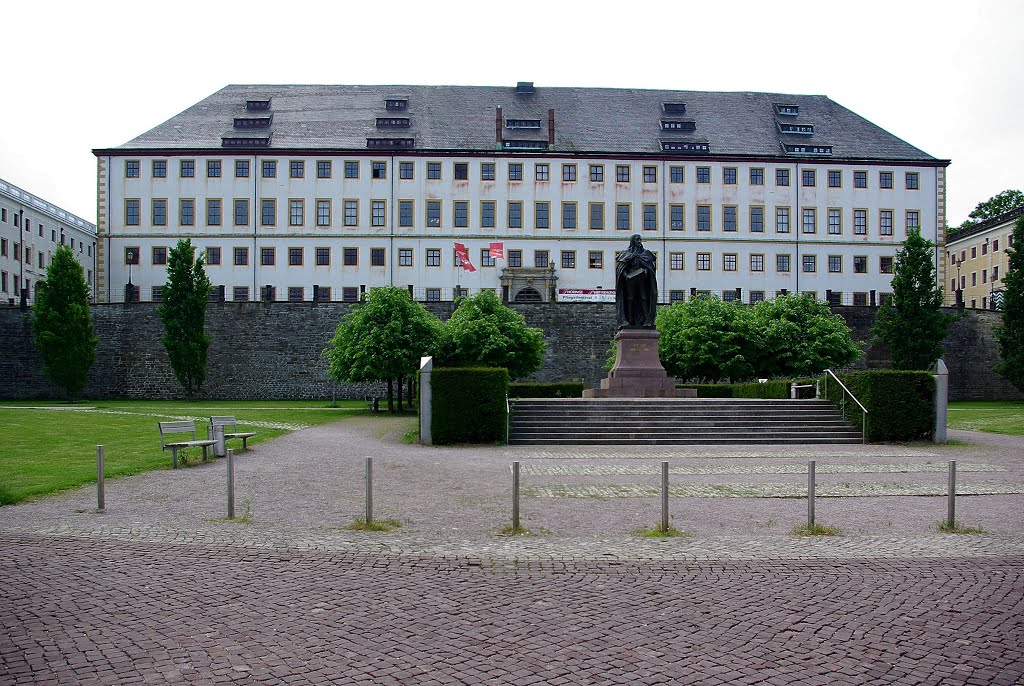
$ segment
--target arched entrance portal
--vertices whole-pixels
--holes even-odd
[[[522,288],[515,296],[514,301],[519,303],[540,302],[543,300],[540,292],[533,288]]]

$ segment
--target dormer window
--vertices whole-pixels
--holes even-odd
[[[408,107],[408,98],[387,98],[385,101],[385,109],[390,111],[401,110],[406,110]]]
[[[663,111],[668,114],[686,114],[686,107],[684,102],[665,102],[663,105]]]
[[[799,116],[799,106],[794,104],[776,104],[775,107],[778,115],[789,116]]]
[[[272,124],[273,115],[266,116],[258,116],[236,117],[234,119],[234,129],[257,128],[267,128]]]
[[[246,109],[249,111],[265,111],[271,109],[271,98],[264,99],[251,99],[246,101]]]
[[[666,120],[665,119],[661,120],[661,130],[666,130],[688,132],[692,132],[696,130],[696,123],[692,120]]]
[[[271,134],[264,135],[232,136],[226,136],[222,137],[222,147],[229,148],[258,148],[269,147],[271,139]]]
[[[541,127],[540,119],[506,119],[506,127],[510,129],[540,129]]]
[[[661,147],[663,151],[703,152],[704,153],[710,152],[709,143],[703,143],[679,141],[661,141]]]
[[[503,140],[503,147],[506,149],[534,150],[544,150],[548,149],[548,145],[547,141],[515,140]]]
[[[814,155],[817,156],[829,156],[833,154],[833,146],[817,145],[818,146],[807,145],[788,145],[787,143],[784,147],[786,154]]]
[[[366,147],[370,149],[383,149],[410,148],[414,147],[414,138],[367,138]]]
[[[813,135],[814,129],[813,125],[807,124],[801,124],[777,122],[777,124],[781,133],[808,135]]]
[[[378,117],[376,120],[376,128],[410,128],[410,119],[406,117]]]

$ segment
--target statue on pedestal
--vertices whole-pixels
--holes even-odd
[[[631,327],[654,328],[658,295],[656,275],[656,259],[654,254],[643,247],[641,235],[636,234],[631,237],[629,248],[618,255],[616,259],[616,298],[618,328]]]

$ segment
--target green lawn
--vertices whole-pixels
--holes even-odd
[[[206,438],[206,424],[210,415],[235,415],[239,422],[239,430],[255,431],[257,435],[248,442],[253,445],[304,427],[325,423],[366,411],[362,401],[341,401],[335,409],[317,401],[216,401],[189,403],[178,401],[86,401],[73,405],[50,402],[0,402],[0,505],[16,503],[26,498],[78,486],[96,480],[96,445],[104,445],[106,477],[110,477],[156,469],[170,468],[171,454],[161,451],[157,421],[193,418],[197,421],[197,438]],[[188,450],[190,459],[201,458],[201,449]],[[229,447],[241,448],[241,441],[229,441]]]
[[[1024,401],[962,401],[949,403],[948,428],[1014,435],[1024,435]]]

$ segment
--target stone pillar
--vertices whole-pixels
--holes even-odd
[[[432,413],[431,400],[432,396],[431,383],[433,360],[430,356],[421,357],[419,388],[419,413],[420,427],[419,432],[421,445],[432,445],[432,434],[431,419]]]
[[[934,365],[933,370],[935,385],[934,393],[935,417],[933,436],[933,442],[939,444],[947,443],[948,388],[948,370],[943,359],[939,358]]]

